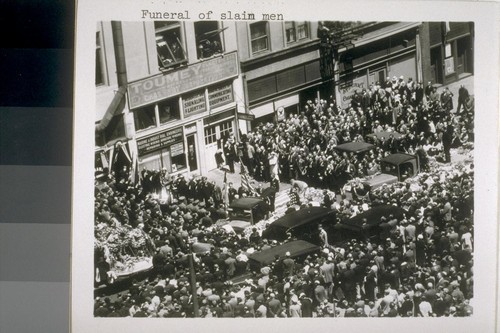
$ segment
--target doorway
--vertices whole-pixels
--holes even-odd
[[[188,155],[188,164],[190,172],[194,171],[198,169],[197,155],[196,146],[196,140],[195,138],[196,134],[192,134],[186,137],[187,141]]]
[[[466,38],[461,38],[456,41],[457,55],[457,64],[456,66],[458,75],[465,73],[473,73],[472,65],[473,61],[471,55],[472,54],[471,49],[470,37],[464,37]]]
[[[443,82],[443,72],[442,53],[441,46],[437,46],[439,47],[432,48],[430,53],[431,63],[431,75],[433,82],[434,83],[438,83],[442,84]]]
[[[386,77],[386,71],[385,66],[384,68],[380,68],[372,70],[369,71],[369,80],[368,85],[376,84],[378,82],[379,84],[383,84],[384,81],[385,83]]]
[[[215,155],[218,149],[222,149],[223,144],[231,134],[235,134],[234,131],[234,119],[231,119],[212,125],[205,126],[204,130],[205,140],[204,154],[207,171],[209,171],[217,168],[217,164],[215,159]]]

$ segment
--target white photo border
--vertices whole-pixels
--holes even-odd
[[[336,331],[355,331],[384,332],[400,330],[435,332],[494,332],[496,328],[498,282],[498,246],[499,230],[497,225],[498,179],[499,39],[499,4],[490,2],[445,1],[341,1],[325,0],[300,2],[295,0],[261,1],[209,1],[163,0],[159,1],[107,0],[79,0],[77,4],[75,91],[75,98],[72,206],[71,332],[155,332],[159,331],[180,332],[192,332],[196,330],[219,332],[277,332],[285,330],[305,332],[321,329]],[[189,10],[192,15],[209,10],[219,13],[229,10],[237,11],[250,10],[257,15],[270,11],[283,14],[286,20],[373,21],[473,21],[475,25],[474,65],[475,117],[475,210],[474,289],[473,316],[466,318],[407,318],[349,319],[343,318],[285,319],[244,319],[244,323],[237,319],[219,319],[95,318],[93,314],[93,226],[95,95],[94,72],[94,59],[95,29],[97,21],[141,21],[141,9],[164,11]]]

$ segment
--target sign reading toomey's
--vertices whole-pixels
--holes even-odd
[[[145,138],[137,140],[138,153],[142,156],[143,155],[166,147],[178,142],[182,142],[183,138],[183,131],[182,127],[173,129]]]
[[[128,92],[130,108],[134,108],[148,104],[190,91],[207,85],[219,82],[238,75],[238,65],[236,52],[190,65],[169,73],[156,75],[148,78],[133,82],[128,84]]]

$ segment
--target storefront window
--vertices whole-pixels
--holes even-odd
[[[292,43],[302,39],[308,38],[309,37],[308,28],[307,22],[303,21],[304,22],[298,22],[288,21],[290,22],[285,22],[285,29],[286,39],[287,43]]]
[[[158,104],[158,107],[160,124],[163,124],[173,120],[180,119],[180,114],[178,100],[177,98],[168,101],[162,102]]]
[[[269,46],[268,39],[268,23],[264,21],[250,24],[250,28],[251,42],[252,53],[257,53],[268,50]]]
[[[184,147],[183,143],[178,143],[165,148],[158,152],[140,157],[140,169],[145,168],[149,170],[161,170],[162,168],[166,168],[168,172],[173,173],[186,168],[187,167],[186,158],[186,154],[184,151]]]
[[[221,34],[224,29],[219,29],[219,25],[217,21],[201,21],[199,22],[195,22],[194,25],[196,38],[198,59],[208,58],[214,55],[223,53],[224,51],[221,40]]]
[[[158,62],[159,68],[166,68],[175,66],[186,62],[186,55],[183,47],[181,34],[180,23],[175,21],[157,21],[153,24],[155,25]]]
[[[217,141],[216,132],[216,126],[205,127],[205,144],[208,145],[213,143]]]
[[[181,141],[180,143],[174,144],[170,146],[171,168],[171,172],[175,172],[179,170],[184,169],[187,167],[186,160],[186,154],[184,149],[184,145]]]
[[[225,141],[229,136],[229,135],[233,133],[233,122],[230,120],[220,124],[220,137],[224,139]]]
[[[136,110],[134,110],[134,118],[135,126],[136,130],[140,130],[145,129],[156,126],[156,118],[155,107],[154,105],[150,105]]]
[[[186,158],[187,154],[185,150],[183,128],[181,127],[175,128],[137,139],[137,148],[139,156],[140,168],[145,167],[154,170],[160,170],[161,168],[165,168],[170,172],[174,172],[186,168],[187,166]]]

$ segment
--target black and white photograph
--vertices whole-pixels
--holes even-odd
[[[476,125],[478,114],[498,111],[477,107],[476,96],[487,82],[477,85],[477,19],[453,19],[367,19],[367,15],[311,19],[282,14],[281,9],[253,12],[250,6],[225,10],[157,9],[144,6],[129,16],[107,15],[93,21],[95,54],[87,50],[85,85],[93,87],[91,107],[85,110],[86,125],[85,134],[86,165],[93,156],[93,170],[73,177],[84,184],[87,208],[85,230],[92,230],[79,254],[85,258],[87,302],[85,317],[106,318],[154,318],[158,325],[173,319],[225,318],[247,318],[315,318],[334,318],[348,322],[354,318],[413,318],[415,324],[432,318],[469,320],[485,317],[478,311],[476,233],[479,206],[476,196],[485,194],[476,177],[478,133],[484,128]],[[491,150],[499,140],[493,135]],[[495,255],[496,242],[489,246]]]

